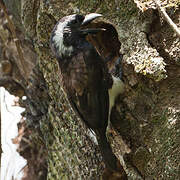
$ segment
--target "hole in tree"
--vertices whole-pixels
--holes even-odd
[[[123,54],[120,54],[121,43],[120,42],[118,38],[118,34],[116,30],[112,24],[106,23],[102,21],[98,21],[100,22],[94,22],[88,25],[87,27],[92,28],[103,28],[107,30],[96,33],[98,34],[92,35],[88,35],[87,38],[88,41],[93,44],[96,49],[99,53],[107,62],[108,68],[110,72],[113,68],[117,60]]]

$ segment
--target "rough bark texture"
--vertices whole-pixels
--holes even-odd
[[[97,145],[90,139],[88,131],[74,114],[70,107],[62,90],[60,85],[58,73],[58,67],[56,61],[53,57],[49,47],[49,39],[50,33],[57,20],[66,15],[76,13],[81,13],[86,14],[91,12],[95,12],[103,14],[101,21],[112,24],[116,28],[121,46],[121,53],[124,54],[123,59],[123,80],[125,83],[125,93],[118,99],[111,116],[111,120],[114,127],[117,131],[113,130],[109,136],[113,149],[123,165],[128,175],[129,179],[179,179],[180,175],[180,152],[179,148],[180,144],[180,70],[179,66],[180,62],[180,40],[169,26],[162,18],[151,1],[135,1],[131,0],[107,1],[89,1],[73,0],[69,1],[53,0],[55,1],[25,0],[18,1],[12,0],[4,0],[5,3],[16,27],[17,35],[21,42],[25,61],[28,71],[28,85],[25,84],[19,70],[17,51],[3,13],[1,13],[0,26],[0,58],[1,64],[0,81],[0,85],[5,87],[11,93],[21,97],[26,94],[27,99],[20,102],[26,109],[26,136],[31,143],[27,147],[29,148],[20,152],[29,160],[29,168],[34,162],[35,157],[43,157],[43,161],[38,162],[36,170],[32,179],[45,179],[47,169],[47,178],[53,180],[62,179],[99,179],[104,166]],[[180,10],[178,9],[179,1],[169,1],[169,4],[163,3],[168,13],[177,26],[180,26]],[[112,36],[106,36],[106,42],[113,37],[113,33]],[[21,144],[23,148],[25,142],[22,139]]]

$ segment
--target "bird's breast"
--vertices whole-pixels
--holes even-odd
[[[112,75],[113,80],[113,84],[111,89],[109,89],[109,97],[110,105],[110,109],[114,106],[115,100],[120,93],[121,95],[124,91],[124,84],[121,79],[117,78],[113,76]]]

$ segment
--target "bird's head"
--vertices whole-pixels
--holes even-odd
[[[59,20],[55,26],[51,34],[50,43],[51,48],[54,53],[55,53],[56,57],[58,57],[62,58],[67,56],[71,56],[72,52],[74,51],[74,47],[76,47],[80,41],[80,40],[85,39],[85,36],[89,34],[94,34],[100,31],[106,30],[102,28],[85,28],[86,24],[87,25],[95,19],[102,16],[101,14],[93,13],[92,13],[85,16],[77,14],[66,16]]]

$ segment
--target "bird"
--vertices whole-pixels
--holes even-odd
[[[89,42],[93,44],[97,51],[103,59],[106,64],[108,68],[108,70],[112,77],[113,81],[113,83],[112,87],[108,90],[109,92],[109,111],[108,126],[106,132],[108,138],[108,134],[111,130],[111,123],[110,119],[111,115],[111,111],[113,107],[115,104],[116,99],[119,95],[124,93],[125,86],[123,81],[122,80],[122,64],[123,54],[120,53],[121,43],[118,38],[118,34],[116,30],[112,24],[106,23],[102,21],[98,22],[93,22],[87,25],[86,26],[86,27],[91,28],[104,28],[107,30],[98,32],[97,34],[89,35],[86,38]]]
[[[113,172],[121,170],[122,172],[122,168],[119,168],[119,162],[117,158],[114,154],[106,136],[106,129],[108,125],[109,111],[110,102],[109,93],[109,89],[112,89],[113,83],[113,79],[108,71],[103,58],[99,54],[96,49],[91,43],[86,40],[87,35],[92,35],[106,30],[102,28],[83,28],[94,20],[102,16],[103,15],[95,13],[91,13],[87,15],[74,14],[66,16],[59,20],[56,24],[51,33],[50,42],[50,47],[58,62],[59,68],[60,70],[62,86],[72,108],[89,129],[95,133],[105,166]]]

